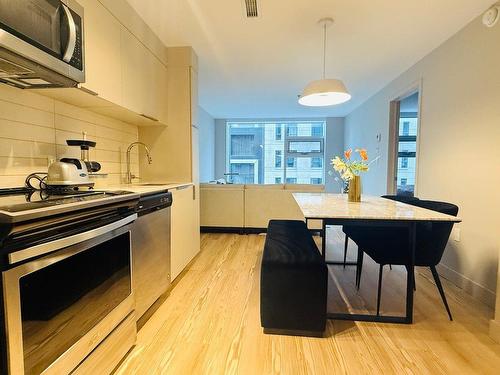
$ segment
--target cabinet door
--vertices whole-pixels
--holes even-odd
[[[122,26],[121,33],[122,57],[123,69],[122,79],[123,106],[139,114],[144,114],[144,102],[149,99],[148,90],[149,63],[147,59],[147,50],[137,38]],[[145,97],[147,94],[148,98]],[[153,114],[148,115],[153,116]]]
[[[191,125],[199,127],[198,100],[198,72],[191,67],[190,70],[191,99],[190,101],[191,111]]]
[[[187,265],[195,256],[199,251],[199,228],[196,228],[197,223],[196,216],[196,197],[193,185],[188,187],[172,191],[173,195],[173,202],[171,212],[171,277],[173,281],[184,269]]]
[[[85,17],[85,32],[85,57],[86,81],[81,86],[98,94],[98,96],[120,106],[122,103],[122,95],[121,82],[122,78],[121,55],[121,26],[114,16],[96,0],[79,0],[79,3],[84,7]]]
[[[123,68],[123,106],[137,113],[166,124],[167,120],[167,105],[168,79],[166,67],[132,34],[122,26],[121,36]]]
[[[148,75],[147,79],[149,83],[147,92],[148,100],[144,103],[145,107],[145,113],[153,115],[161,122],[167,124],[168,89],[168,80],[167,69],[149,50],[146,58],[148,61]]]
[[[193,126],[191,127],[192,135],[192,180],[194,184],[194,192],[193,211],[194,219],[192,224],[193,226],[193,247],[196,256],[200,248],[200,199],[199,170],[199,129]]]

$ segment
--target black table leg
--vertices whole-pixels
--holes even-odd
[[[410,263],[408,266],[406,303],[406,315],[400,316],[343,313],[327,312],[327,319],[375,322],[388,323],[411,324],[413,321],[413,313],[414,281],[415,254],[416,244],[416,222],[410,222],[406,223],[389,220],[387,221],[378,221],[375,223],[370,223],[370,225],[407,227],[409,232],[408,250],[410,253]],[[323,239],[322,248],[323,256],[326,257],[326,225],[365,225],[368,223],[362,220],[357,221],[338,219],[323,220]],[[325,262],[328,264],[343,265],[343,262]],[[351,264],[355,265],[358,263],[354,262]],[[348,266],[351,263],[347,262]]]
[[[410,325],[413,321],[413,309],[414,287],[414,273],[415,259],[416,237],[416,223],[413,222],[408,225],[409,237],[408,250],[410,254],[410,263],[407,269],[407,275],[406,308],[406,322]]]
[[[326,225],[326,221],[324,220],[322,220],[322,249],[321,249],[323,258],[326,262]]]

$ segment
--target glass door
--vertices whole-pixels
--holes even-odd
[[[393,191],[396,195],[411,196],[415,196],[415,191],[417,175],[417,143],[419,120],[419,93],[415,92],[397,101],[396,105],[397,109],[394,136],[394,149],[395,153],[394,157],[393,186]]]

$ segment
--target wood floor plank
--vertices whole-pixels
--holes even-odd
[[[494,343],[487,335],[491,310],[445,280],[443,282],[454,318],[453,322],[449,321],[429,272],[420,268],[416,274],[417,288],[415,295],[415,324],[409,325],[329,321],[324,339],[263,334],[260,324],[260,265],[265,236],[226,234],[203,234],[201,239],[202,251],[179,278],[169,295],[162,300],[157,310],[139,331],[137,344],[117,369],[115,374],[336,374],[497,374],[500,366],[500,345]],[[365,259],[360,292],[354,286],[354,268],[329,267],[331,283],[340,286],[352,309],[373,311],[375,302],[378,267],[371,259]],[[384,275],[384,291],[382,297],[382,312],[404,312],[406,273],[403,267],[386,268]],[[343,237],[340,231],[333,231],[329,237],[328,257],[342,258]],[[356,247],[350,244],[349,255],[351,259],[356,255]],[[328,308],[342,306],[346,302],[334,301]],[[340,293],[329,293],[339,300]]]

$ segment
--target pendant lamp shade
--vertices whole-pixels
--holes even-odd
[[[337,79],[323,79],[321,80],[316,80],[309,83],[304,89],[298,101],[300,105],[309,106],[326,106],[337,105],[349,101],[351,97],[342,81]]]
[[[328,106],[337,105],[349,101],[351,97],[344,84],[340,79],[326,79],[326,62],[327,28],[331,26],[335,21],[331,18],[323,18],[317,22],[323,29],[324,34],[323,45],[323,76],[321,80],[316,80],[309,83],[304,89],[298,100],[299,104],[306,106]]]

